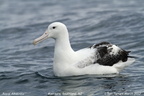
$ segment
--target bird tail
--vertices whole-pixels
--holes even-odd
[[[133,56],[129,56],[130,58],[127,58],[129,59],[125,62],[120,61],[116,64],[113,65],[113,67],[115,67],[118,71],[119,73],[121,71],[126,67],[130,65],[135,62],[135,58],[131,58]]]

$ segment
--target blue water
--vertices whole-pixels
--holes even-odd
[[[144,0],[0,0],[0,96],[62,96],[60,95],[67,96],[144,96]],[[136,62],[131,65],[124,70],[118,75],[92,75],[65,77],[58,77],[54,76],[53,72],[52,67],[53,62],[54,40],[50,39],[43,42],[35,46],[31,44],[33,40],[43,34],[46,29],[48,25],[55,21],[62,22],[67,25],[70,35],[70,39],[73,49],[76,50],[83,48],[102,41],[107,41],[115,44],[119,46],[124,49],[131,51],[130,55],[135,56]]]

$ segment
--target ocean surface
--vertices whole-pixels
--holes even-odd
[[[0,0],[0,96],[144,96],[144,0]],[[53,61],[54,45],[54,39],[49,39],[35,46],[32,44],[33,40],[43,34],[49,24],[56,21],[62,22],[67,25],[69,31],[71,44],[74,50],[77,50],[83,48],[88,47],[95,43],[98,43],[103,41],[107,41],[115,44],[126,50],[131,51],[130,55],[135,57],[136,61],[131,65],[124,70],[118,75],[87,75],[81,76],[59,77],[54,76],[52,68]]]

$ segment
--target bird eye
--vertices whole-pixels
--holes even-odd
[[[56,26],[52,27],[54,29],[57,27],[54,27]]]

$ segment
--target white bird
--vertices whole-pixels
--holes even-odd
[[[103,42],[96,44],[93,45],[87,48],[82,49],[77,51],[74,51],[71,46],[69,39],[69,36],[67,28],[63,23],[57,22],[53,22],[55,23],[50,24],[44,34],[38,38],[33,41],[34,46],[35,45],[40,42],[48,38],[51,38],[55,39],[54,59],[53,70],[55,75],[60,77],[65,76],[83,75],[88,74],[117,74],[127,66],[131,64],[135,61],[135,59],[129,56],[128,57],[129,52],[122,49],[117,46],[112,44],[108,42]]]

